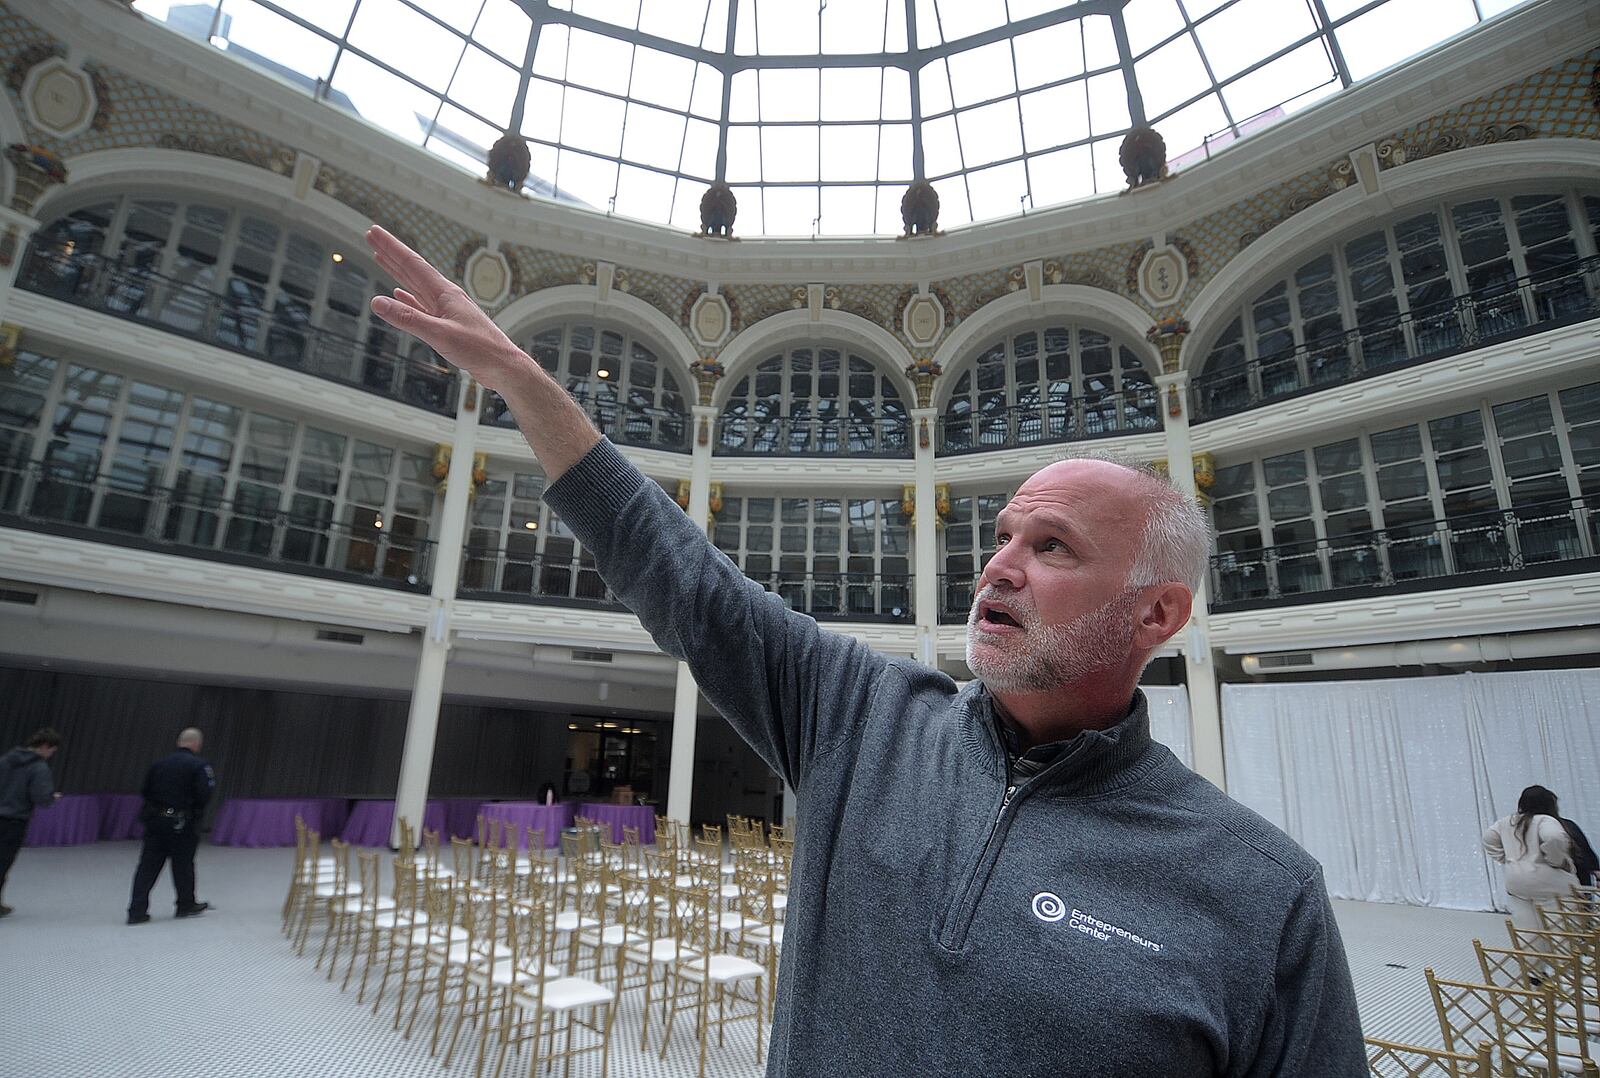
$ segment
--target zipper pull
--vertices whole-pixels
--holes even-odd
[[[1004,814],[1004,812],[1009,805],[1017,789],[1016,785],[1008,785],[1004,795],[997,819]]]

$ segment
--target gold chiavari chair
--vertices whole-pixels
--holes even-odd
[[[617,954],[615,989],[619,998],[627,991],[643,987],[644,995],[641,1011],[641,1051],[647,1048],[651,1005],[657,1000],[656,985],[661,984],[660,1002],[664,1002],[666,968],[678,958],[678,948],[670,916],[670,876],[625,872],[619,879],[622,898],[621,915],[627,928],[627,940]]]
[[[1576,956],[1584,972],[1586,986],[1589,992],[1589,1002],[1600,1014],[1600,1003],[1595,985],[1597,973],[1600,969],[1600,934],[1539,929],[1519,929],[1508,919],[1505,923],[1512,948],[1535,951],[1548,954]]]
[[[476,819],[476,840],[478,851],[478,876],[486,878],[494,872],[493,856],[495,851],[505,848],[504,833],[507,827],[515,828],[515,824],[509,825],[499,817],[487,817],[481,814]]]
[[[405,945],[392,1028],[400,1030],[402,1020],[408,1016],[406,1006],[409,996],[411,1004],[410,1016],[405,1028],[405,1036],[409,1037],[429,986],[429,974],[432,968],[431,954],[437,949],[462,940],[465,934],[457,923],[456,905],[459,895],[458,884],[447,875],[422,874],[419,881],[424,897],[426,918],[406,933],[402,929]],[[415,995],[409,995],[414,985]]]
[[[1365,1041],[1370,1078],[1494,1078],[1493,1063],[1493,1045],[1487,1041],[1481,1042],[1474,1054],[1465,1054],[1367,1037]]]
[[[1430,967],[1425,971],[1446,1050],[1465,1051],[1488,1039],[1497,1049],[1502,1075],[1546,1076],[1553,1078],[1562,1072],[1555,1018],[1556,1006],[1554,990],[1547,987],[1537,991],[1497,987],[1476,983],[1439,979]],[[1592,1060],[1582,1060],[1576,1073],[1591,1076],[1600,1074]]]
[[[764,987],[765,973],[761,965],[743,957],[718,951],[720,900],[713,889],[701,887],[681,887],[671,886],[671,913],[677,945],[677,957],[667,966],[670,995],[664,1007],[665,1030],[660,1057],[665,1059],[677,1015],[686,1009],[694,1013],[696,1031],[699,1037],[699,1078],[704,1076],[711,1028],[717,1028],[719,1048],[725,1043],[723,1035],[727,1023],[748,1019],[755,1023],[757,1065],[763,1058]],[[753,998],[744,997],[739,990],[743,984],[753,987]],[[714,1001],[716,1006],[715,1018],[710,1011]]]
[[[377,935],[395,922],[398,898],[381,894],[381,870],[378,852],[371,850],[356,851],[358,874],[361,891],[359,897],[351,901],[355,909],[346,909],[353,927],[350,936],[349,956],[340,990],[347,989],[364,946],[370,959],[375,948]],[[337,942],[329,969],[330,980],[338,964],[339,948]]]
[[[355,914],[359,912],[363,889],[359,875],[352,879],[350,871],[350,847],[343,839],[335,838],[330,840],[335,870],[331,879],[314,887],[314,893],[322,909],[324,928],[323,938],[314,967],[320,969],[332,945],[333,949],[333,961],[329,968],[328,977],[331,981],[341,944],[348,933]],[[300,949],[303,954],[304,939]]]
[[[1589,934],[1600,932],[1600,911],[1556,908],[1539,904],[1538,909],[1542,928],[1553,931]]]
[[[465,881],[449,878],[436,878],[429,881],[435,895],[430,904],[430,920],[421,933],[423,940],[417,984],[403,1036],[409,1039],[426,1003],[436,1003],[441,1010],[453,974],[470,955],[474,923],[475,893]],[[439,1022],[436,1009],[433,1047],[436,1051]]]
[[[1559,1050],[1563,1057],[1588,1060],[1590,1032],[1586,1016],[1583,964],[1578,955],[1554,955],[1542,952],[1488,947],[1475,938],[1473,944],[1485,984],[1503,987],[1537,990],[1548,987],[1554,992],[1557,1004],[1555,1019]]]
[[[528,1075],[537,1078],[542,1064],[547,1071],[561,1061],[564,1078],[570,1078],[572,1059],[590,1052],[600,1053],[602,1078],[608,1073],[610,1039],[615,1019],[617,994],[595,980],[564,973],[548,961],[556,946],[553,934],[553,910],[545,903],[518,903],[513,912],[518,924],[513,929],[519,942],[513,983],[502,987],[499,993],[500,1006],[495,1008],[498,1051],[492,1078],[500,1078],[510,1049],[531,1046]],[[574,1044],[574,1035],[581,1030],[589,1043]]]
[[[446,1014],[450,1011],[452,998],[456,1000],[457,1023],[451,1041],[453,1047],[475,986],[472,976],[477,971],[492,970],[496,962],[509,952],[501,941],[501,926],[498,913],[502,899],[496,891],[456,880],[457,923],[464,937],[429,944],[426,961],[436,970],[433,984],[434,1010],[430,1053],[437,1054]]]
[[[295,818],[296,846],[290,882],[282,909],[281,927],[285,935],[293,941],[299,930],[298,919],[310,911],[306,906],[308,893],[319,883],[331,878],[334,868],[331,857],[321,856],[320,837],[318,832],[305,826],[303,818],[297,814]]]
[[[451,835],[449,841],[451,856],[450,874],[456,878],[470,884],[477,878],[476,871],[479,865],[478,852],[471,839]]]
[[[771,861],[757,857],[745,857],[737,863],[735,877],[739,894],[738,907],[742,920],[737,940],[739,946],[753,955],[765,967],[768,987],[769,1020],[775,1005],[778,963],[783,941],[784,924],[776,902],[780,896]]]
[[[379,915],[380,931],[372,936],[372,946],[357,999],[363,1003],[370,971],[377,964],[376,955],[381,938],[384,952],[382,963],[383,969],[373,1004],[373,1014],[377,1013],[387,989],[390,977],[397,974],[402,984],[407,984],[419,960],[421,945],[426,942],[426,927],[430,918],[431,878],[421,875],[421,863],[410,857],[396,855],[392,861],[396,910],[392,918]]]

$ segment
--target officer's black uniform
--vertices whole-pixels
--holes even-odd
[[[206,907],[195,899],[194,858],[198,843],[198,822],[216,784],[212,767],[192,750],[181,747],[151,766],[142,788],[144,803],[141,816],[145,831],[140,861],[134,879],[128,914],[130,924],[147,919],[149,893],[166,861],[170,859],[177,900],[177,916],[190,916]]]

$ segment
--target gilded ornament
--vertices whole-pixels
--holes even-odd
[[[699,403],[704,406],[711,405],[716,385],[726,372],[723,364],[714,357],[706,356],[691,364],[691,370],[696,379],[699,392]],[[706,444],[703,440],[700,444]]]
[[[1179,370],[1179,358],[1183,341],[1190,331],[1189,325],[1185,319],[1175,314],[1159,320],[1147,330],[1146,340],[1157,345],[1160,352],[1164,374],[1173,374]]]

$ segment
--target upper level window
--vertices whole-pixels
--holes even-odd
[[[370,313],[370,297],[383,290],[375,269],[338,244],[265,213],[187,195],[128,195],[79,207],[49,223],[37,233],[19,283],[31,290],[344,382],[440,412],[453,409],[453,377],[421,342],[404,337]]]
[[[721,414],[715,452],[722,454],[750,454],[792,456],[871,456],[910,457],[909,414],[890,373],[870,360],[837,347],[794,347],[764,360],[735,384]]]
[[[0,512],[55,526],[86,528],[205,556],[241,556],[286,565],[424,585],[429,577],[434,489],[430,457],[252,408],[28,350],[19,350],[15,365],[0,370]]]
[[[650,347],[625,330],[576,323],[543,329],[524,344],[527,351],[581,405],[603,433],[617,443],[688,452],[689,423],[682,383]],[[481,421],[503,426],[514,426],[514,420],[501,399],[490,392]]]
[[[1137,353],[1100,331],[1076,325],[1058,325],[1019,333],[991,344],[960,372],[940,423],[940,450],[950,454],[1036,443],[1070,441],[1160,429],[1159,394]]]
[[[1596,232],[1600,230],[1600,200],[1567,191],[1467,199],[1414,211],[1335,245],[1258,292],[1220,331],[1194,384],[1196,413],[1201,418],[1225,415],[1287,396],[1554,325],[1595,316],[1600,289],[1596,276]]]

